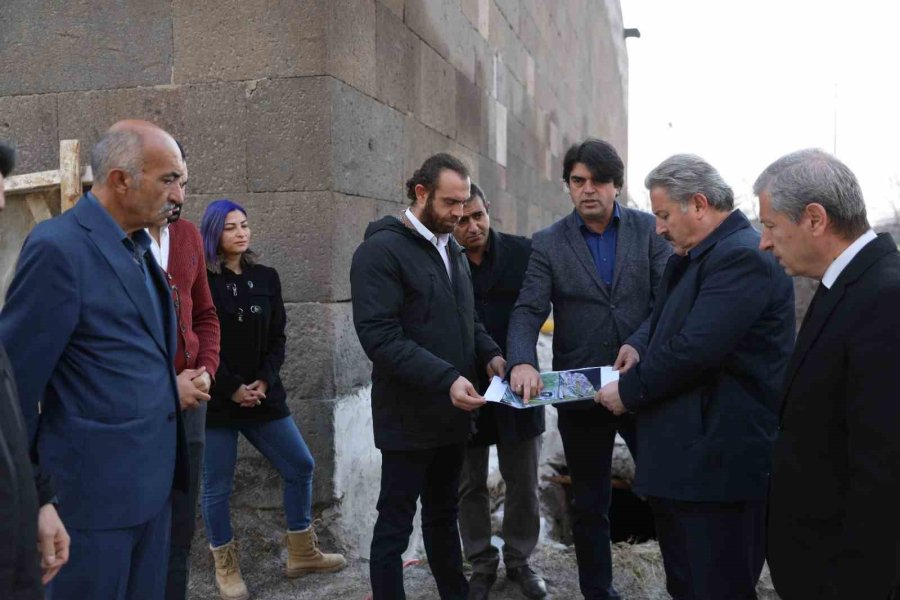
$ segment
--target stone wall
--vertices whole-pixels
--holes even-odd
[[[280,270],[289,319],[288,356],[283,372],[294,414],[317,461],[315,501],[344,511],[344,523],[367,525],[373,516],[372,481],[377,481],[378,455],[372,448],[366,389],[371,369],[353,333],[348,272],[350,259],[368,221],[404,209],[403,182],[429,154],[446,149],[466,159],[491,202],[495,227],[528,235],[571,210],[560,181],[561,157],[567,145],[590,134],[605,137],[626,155],[627,62],[618,0],[148,0],[109,3],[86,0],[5,0],[0,15],[0,136],[19,146],[19,173],[57,168],[59,139],[78,138],[87,150],[110,123],[125,117],[150,119],[174,133],[187,148],[190,173],[188,218],[197,221],[208,201],[227,196],[246,205],[262,261]],[[257,455],[242,446],[236,505],[281,506],[277,477]],[[350,549],[367,545],[350,527],[343,537]]]

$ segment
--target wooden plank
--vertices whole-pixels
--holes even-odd
[[[9,176],[6,180],[6,193],[12,194],[19,192],[24,192],[39,191],[43,189],[52,188],[56,187],[60,185],[60,172],[56,170]]]
[[[60,174],[59,170],[47,171],[16,175],[11,176],[5,179],[5,192],[10,195],[15,194],[26,194],[31,192],[46,191],[60,186]],[[84,165],[81,169],[81,182],[82,186],[90,186],[93,182],[91,165]]]
[[[26,195],[26,200],[30,211],[35,222],[36,223],[52,218],[52,215],[49,206],[47,194],[41,193],[30,193]]]
[[[73,207],[75,203],[82,194],[82,183],[80,159],[80,142],[76,140],[61,140],[60,145],[60,183],[61,213]]]

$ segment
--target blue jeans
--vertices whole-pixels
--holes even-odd
[[[295,531],[307,529],[311,522],[312,478],[315,463],[292,417],[288,416],[278,420],[262,423],[250,423],[236,427],[211,427],[206,430],[206,445],[204,453],[202,508],[207,537],[212,547],[218,547],[232,541],[233,535],[230,519],[230,497],[232,492],[237,451],[238,433],[242,433],[247,439],[270,463],[281,475],[283,482],[284,507],[288,530]]]

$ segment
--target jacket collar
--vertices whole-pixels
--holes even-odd
[[[175,351],[174,318],[170,309],[171,302],[163,302],[163,328],[158,325],[154,310],[147,295],[148,293],[141,268],[129,254],[123,242],[128,237],[120,227],[92,193],[88,192],[70,209],[76,221],[88,232],[88,236],[98,249],[120,281],[126,293],[140,314],[146,327],[159,347],[167,356],[172,357]],[[138,246],[141,258],[149,248],[151,238],[144,230],[137,230],[131,239]],[[155,261],[151,260],[145,263],[145,268],[149,268],[155,283],[161,289],[168,289],[168,285]]]
[[[794,379],[808,352],[849,287],[865,273],[872,265],[885,256],[897,251],[897,246],[889,233],[882,233],[874,240],[862,248],[841,273],[827,293],[818,300],[815,310],[804,323],[799,333],[794,352],[789,362],[785,377],[784,398],[788,396]]]
[[[693,248],[686,253],[692,261],[701,256],[721,240],[726,238],[737,231],[752,227],[749,221],[740,210],[734,210],[728,215],[724,221],[703,240]]]

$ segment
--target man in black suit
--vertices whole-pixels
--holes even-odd
[[[507,576],[518,583],[528,598],[546,597],[546,587],[542,578],[529,567],[528,560],[537,542],[540,529],[537,470],[541,449],[541,435],[544,430],[544,407],[525,410],[489,403],[478,409],[475,435],[467,447],[460,488],[460,527],[465,555],[472,565],[469,600],[485,600],[494,582],[499,561],[499,551],[491,543],[490,499],[487,486],[489,446],[496,443],[500,470],[506,485],[504,516],[502,525],[503,555]],[[491,226],[488,202],[479,186],[472,182],[470,196],[453,236],[465,249],[471,272],[477,316],[505,355],[509,318],[521,288],[531,249],[531,242],[527,238],[498,232]],[[485,390],[490,381],[481,372],[479,390]]]
[[[772,447],[776,434],[779,385],[793,344],[794,308],[792,284],[772,257],[758,249],[760,237],[740,211],[734,211],[733,192],[713,167],[695,155],[675,155],[662,162],[645,178],[659,234],[671,242],[676,252],[668,261],[652,316],[625,343],[617,361],[622,379],[601,389],[596,399],[617,415],[627,410],[636,413],[639,454],[634,491],[648,498],[653,513],[667,578],[667,588],[674,600],[755,600],[755,587],[764,562],[764,513]]]
[[[776,590],[784,600],[888,599],[900,581],[900,398],[897,391],[897,358],[900,347],[900,254],[889,234],[876,235],[868,224],[863,196],[854,174],[836,158],[820,150],[801,150],[778,159],[761,174],[753,187],[760,200],[760,219],[764,228],[760,248],[771,250],[789,275],[813,277],[821,282],[803,323],[784,379],[779,434],[775,447],[768,518],[768,559]]]

